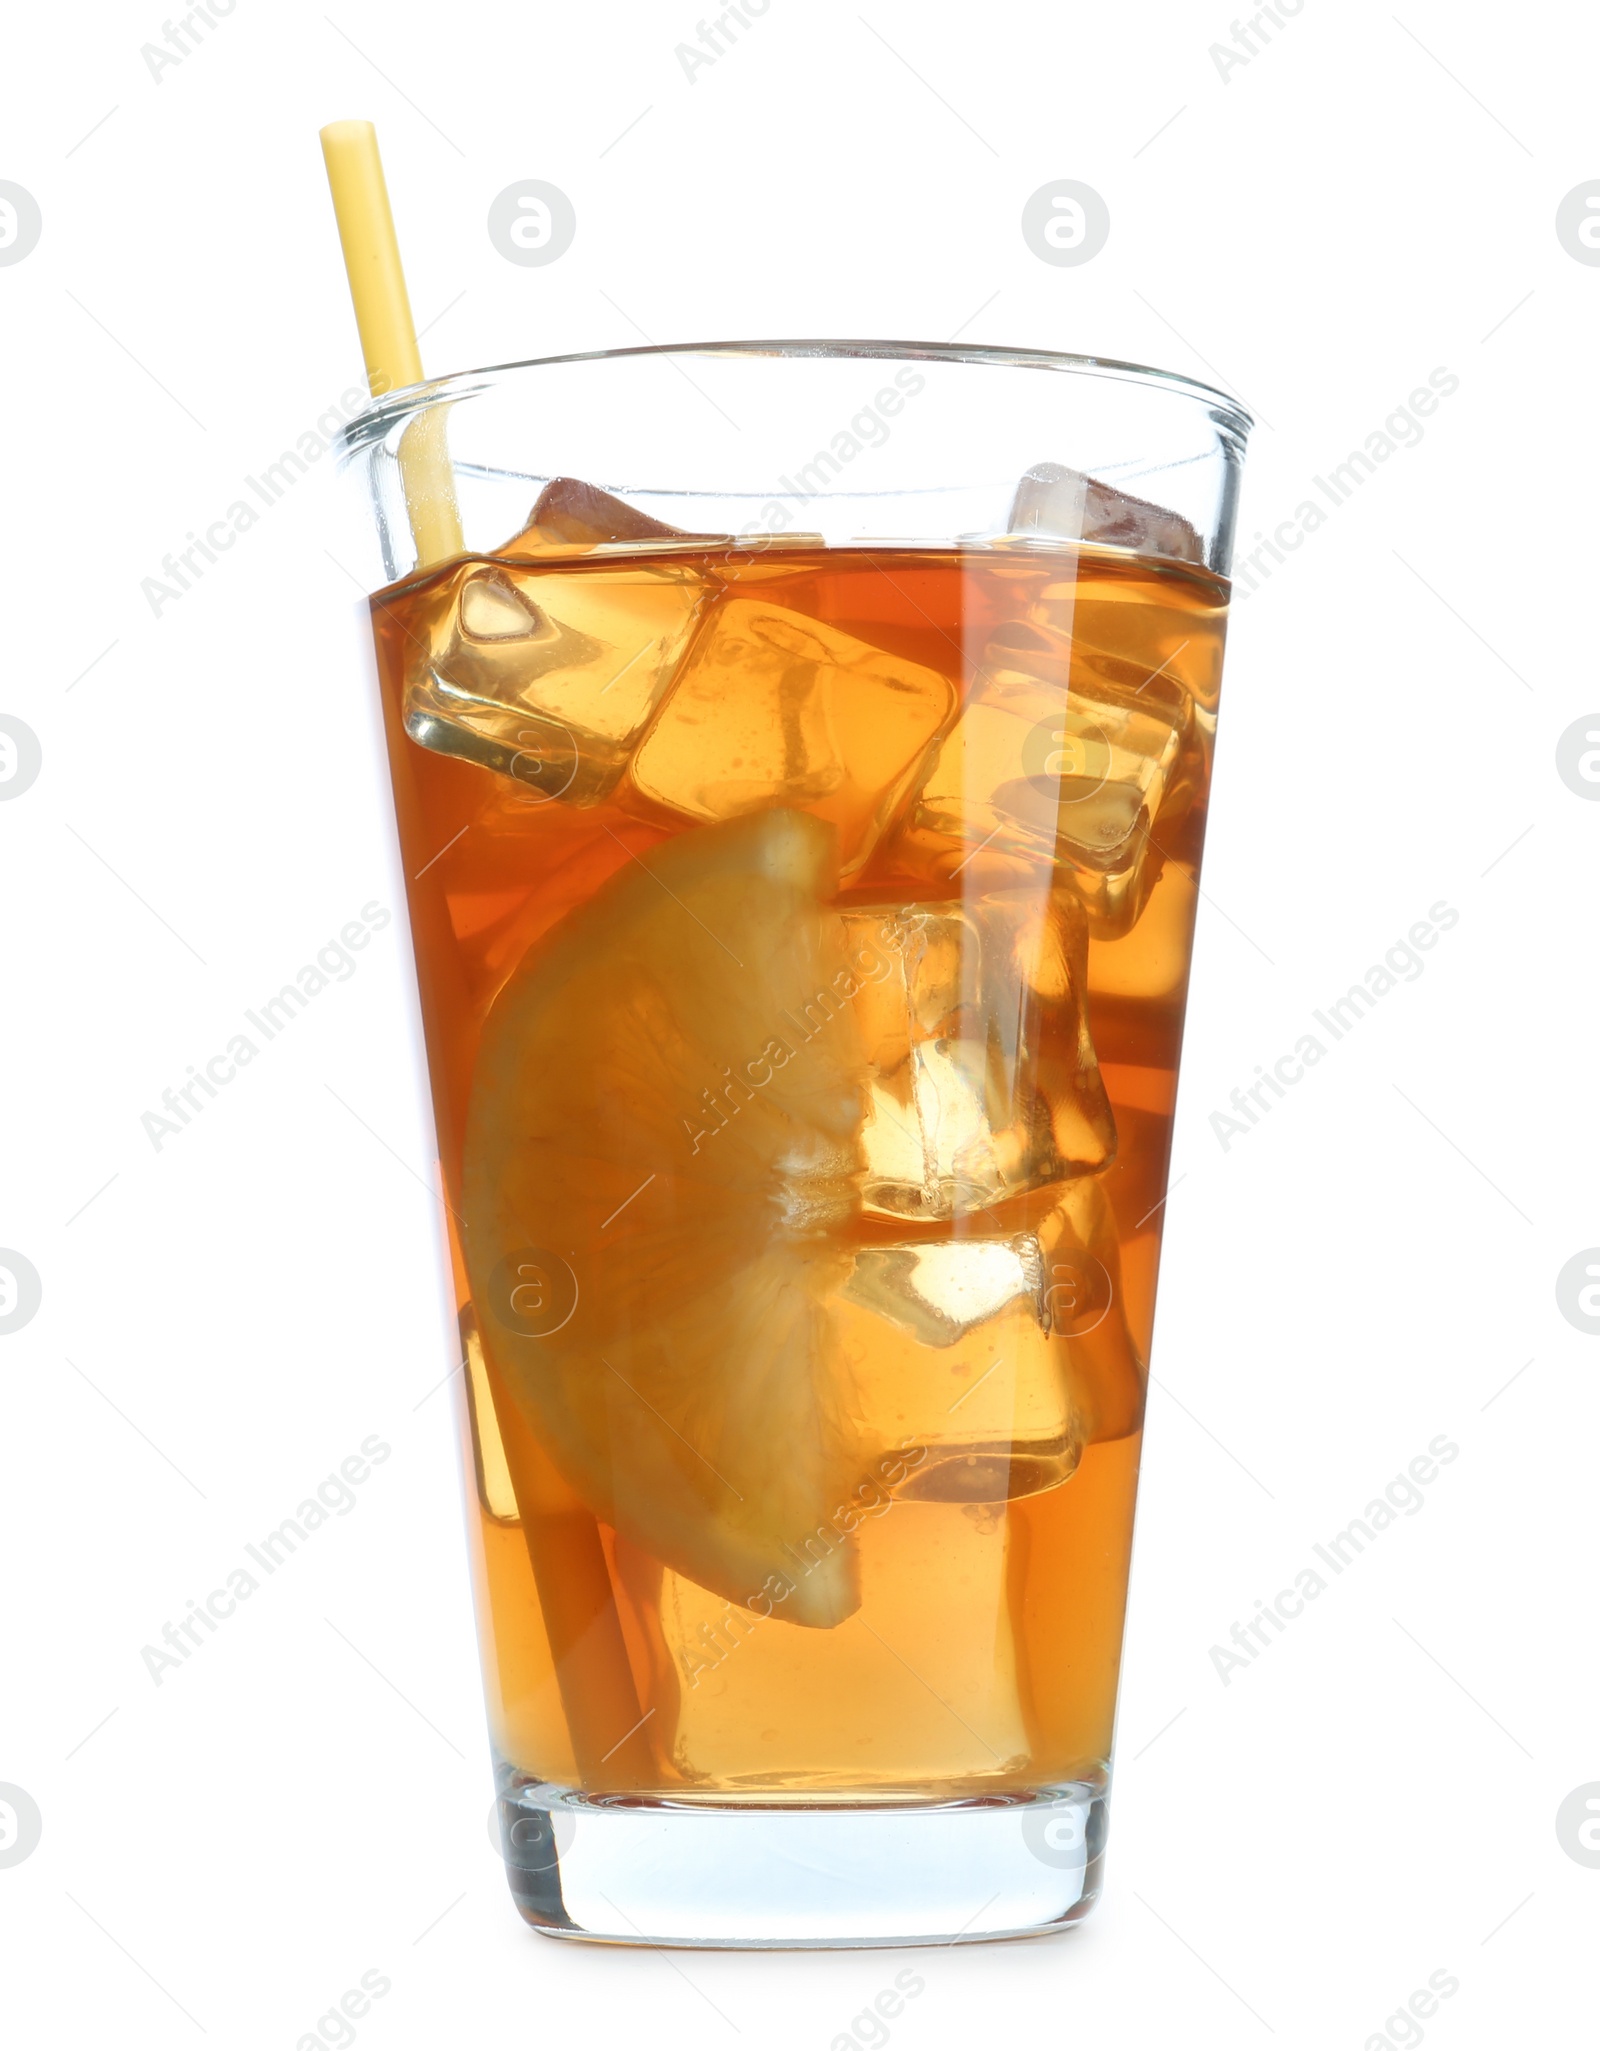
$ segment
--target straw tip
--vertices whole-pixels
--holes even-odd
[[[359,120],[343,120],[324,125],[319,132],[321,141],[325,149],[350,144],[364,143],[375,138],[375,128],[371,122]]]

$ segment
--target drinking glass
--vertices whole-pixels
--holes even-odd
[[[906,1945],[1046,1932],[1081,1917],[1100,1887],[1131,1531],[1175,1091],[1216,722],[1235,499],[1249,420],[1232,398],[1178,376],[1099,359],[979,347],[778,341],[635,349],[504,365],[394,392],[349,427],[345,451],[369,481],[387,577],[371,602],[460,1319],[460,1401],[478,1618],[506,1868],[520,1913],[545,1933],[661,1945]],[[419,562],[412,525],[462,549]]]

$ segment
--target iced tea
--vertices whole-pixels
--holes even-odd
[[[678,1799],[957,1798],[1101,1779],[1109,1756],[1175,1083],[1228,596],[1184,522],[1089,483],[1078,542],[1017,530],[979,544],[858,548],[675,533],[585,485],[550,485],[520,536],[388,587],[372,601],[460,1304],[477,1590],[494,1744],[511,1782]]]

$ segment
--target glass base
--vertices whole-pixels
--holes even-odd
[[[597,1796],[503,1774],[498,1812],[512,1898],[526,1921],[549,1936],[657,1946],[754,1948],[891,1947],[971,1942],[1046,1933],[1082,1919],[1099,1893],[1107,1817],[1105,1782],[1077,1782],[951,1801],[754,1799],[737,1802],[627,1795]]]

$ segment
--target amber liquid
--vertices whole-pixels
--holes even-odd
[[[481,1641],[495,1747],[515,1774],[597,1792],[658,1791],[679,1798],[975,1794],[1096,1776],[1109,1761],[1174,1095],[1219,682],[1227,587],[1200,570],[1107,550],[733,550],[657,547],[540,561],[478,556],[392,586],[372,602],[466,1354],[462,1387]],[[464,1158],[479,1045],[497,998],[633,864],[717,819],[775,804],[810,812],[834,827],[841,864],[832,909],[901,908],[921,922],[923,962],[1028,894],[1048,906],[1069,965],[1034,991],[1021,1061],[1069,1078],[940,1179],[869,1161],[858,1172],[859,1210],[835,1228],[846,1261],[888,1247],[887,1274],[928,1247],[1043,1246],[1040,1288],[956,1337],[832,1297],[857,1376],[902,1464],[881,1467],[868,1512],[789,1548],[797,1588],[826,1545],[848,1547],[859,1606],[830,1626],[803,1625],[770,1586],[710,1588],[648,1551],[565,1454],[469,1281]],[[760,678],[740,666],[752,601],[785,623],[796,667]],[[569,1168],[574,1264],[614,1191],[585,1192],[579,1161]],[[519,639],[507,598],[508,587],[535,624]],[[918,1057],[932,1076],[949,1043],[933,1038]],[[1066,1232],[1071,1258],[1053,1269],[1051,1231]],[[910,1089],[887,1112],[918,1116]]]

